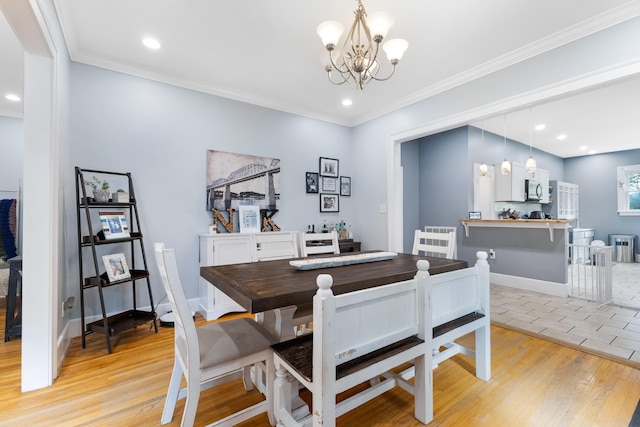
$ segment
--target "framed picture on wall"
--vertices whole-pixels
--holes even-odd
[[[306,193],[318,193],[319,191],[319,177],[318,173],[310,172],[306,172]]]
[[[335,194],[321,193],[320,196],[320,212],[339,212],[339,195]]]
[[[325,192],[337,192],[337,178],[326,177],[322,177],[322,191]]]
[[[319,162],[319,172],[320,176],[324,176],[337,178],[339,175],[339,160],[335,159],[320,157]]]
[[[256,233],[260,232],[261,221],[260,214],[260,207],[255,205],[241,205],[238,207],[239,217],[239,223],[240,233]]]
[[[351,196],[351,177],[341,176],[340,179],[340,196]]]

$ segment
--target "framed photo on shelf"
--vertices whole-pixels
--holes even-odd
[[[326,177],[322,177],[322,191],[325,192],[337,192],[337,178]]]
[[[260,210],[259,206],[255,205],[241,205],[238,207],[239,217],[239,223],[240,233],[257,233],[261,231],[261,219]]]
[[[351,178],[346,176],[341,176],[340,179],[340,196],[351,196]]]
[[[99,215],[102,229],[105,239],[117,239],[130,237],[130,232],[124,212],[99,212]]]
[[[106,255],[102,257],[108,277],[110,282],[127,279],[131,277],[131,275],[127,265],[126,260],[124,253],[119,253],[117,254]]]
[[[306,193],[318,193],[319,191],[319,177],[318,173],[312,172],[306,172]]]
[[[339,212],[339,194],[334,194],[322,193],[318,196],[320,196],[320,212]]]
[[[326,176],[331,177],[338,178],[339,174],[339,160],[335,159],[320,157],[319,160],[319,172],[320,176]]]

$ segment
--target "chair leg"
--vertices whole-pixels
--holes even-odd
[[[267,413],[269,422],[273,427],[276,423],[276,418],[274,412],[274,392],[276,372],[275,371],[275,366],[273,358],[273,355],[269,353],[266,358],[265,363],[265,372],[266,380],[265,393],[265,398],[267,402]]]
[[[176,403],[178,399],[178,395],[182,376],[182,369],[177,359],[175,359],[167,394],[161,420],[162,425],[169,423],[172,420]]]
[[[283,421],[287,414],[291,414],[292,408],[291,403],[292,399],[290,379],[287,371],[283,367],[279,365],[275,367],[274,399],[273,408],[274,416],[279,427],[285,425]]]
[[[244,387],[246,391],[251,391],[253,388],[253,384],[251,376],[251,365],[243,367],[243,381]],[[259,380],[258,376],[260,372],[257,363],[255,369],[256,375],[256,384]]]
[[[194,425],[195,417],[197,410],[201,388],[200,379],[200,373],[198,369],[193,369],[194,372],[187,379],[187,392],[184,410],[181,423],[181,427],[191,427]]]

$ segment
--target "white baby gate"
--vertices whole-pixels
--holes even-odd
[[[568,271],[569,277],[568,283],[569,287],[569,296],[595,302],[601,305],[613,302],[612,283],[612,269],[613,247],[600,245],[579,245],[569,244],[569,267]]]

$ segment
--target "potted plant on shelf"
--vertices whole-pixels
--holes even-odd
[[[112,193],[112,201],[116,203],[126,203],[130,202],[129,195],[124,189],[118,189],[117,192]]]
[[[88,186],[92,188],[95,201],[99,203],[104,202],[108,202],[110,194],[109,191],[109,184],[106,180],[102,180],[93,175],[92,180],[91,180],[84,183]]]

